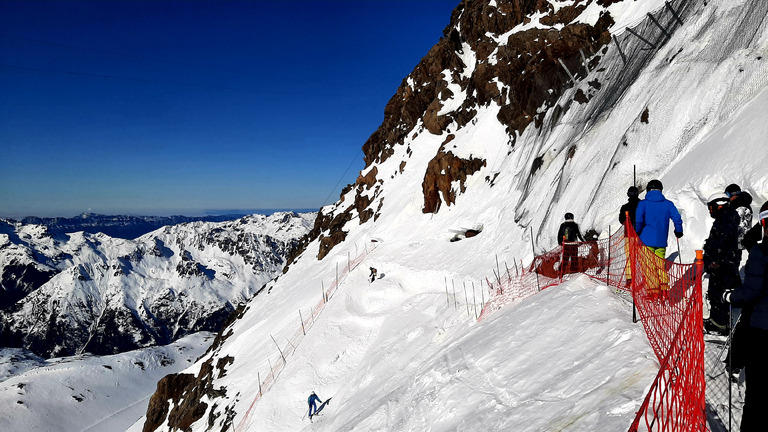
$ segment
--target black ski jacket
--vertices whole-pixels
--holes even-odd
[[[580,232],[578,224],[572,220],[567,220],[561,224],[558,233],[558,243],[560,246],[563,242],[563,238],[565,237],[565,241],[570,242],[574,242],[578,239],[583,242],[584,238]]]
[[[763,228],[759,222],[750,229],[745,234],[743,239],[741,243],[744,249],[749,251],[760,242],[763,238]]]
[[[635,219],[637,206],[640,201],[639,197],[630,197],[627,203],[621,206],[619,217],[619,221],[623,226],[625,222],[626,218],[627,211],[631,222],[634,228],[635,226]]]
[[[751,326],[768,330],[768,242],[762,242],[762,244],[754,246],[750,251],[748,259],[745,267],[745,278],[742,286],[734,290],[730,297],[731,303],[735,306],[745,308],[752,307],[752,313],[750,322]]]
[[[708,273],[738,270],[740,264],[738,250],[738,230],[739,216],[731,207],[725,207],[717,213],[708,238],[706,240],[703,248],[704,254],[704,270]]]

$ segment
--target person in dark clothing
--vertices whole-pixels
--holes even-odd
[[[726,195],[730,198],[729,206],[735,210],[739,217],[739,228],[738,232],[739,250],[738,254],[739,262],[741,262],[742,252],[745,249],[742,242],[746,234],[750,229],[752,225],[753,214],[751,206],[752,201],[752,197],[748,192],[744,191],[736,184],[730,184],[725,190]]]
[[[740,427],[741,432],[765,431],[766,418],[765,409],[768,404],[768,368],[766,364],[767,357],[765,348],[768,344],[768,242],[763,241],[760,245],[756,245],[750,250],[745,269],[745,276],[742,286],[735,289],[725,291],[723,295],[723,301],[737,307],[752,309],[749,323],[750,329],[746,345],[745,362],[745,368],[747,383],[742,421]],[[768,201],[762,205],[758,219],[763,230],[763,236],[768,235]]]
[[[578,225],[574,220],[573,214],[569,212],[565,214],[565,220],[560,226],[558,233],[558,244],[563,247],[563,259],[561,265],[564,273],[570,273],[578,271],[578,245],[574,243],[578,240],[584,243],[584,239],[581,233]]]
[[[370,275],[369,275],[371,284],[376,278],[377,276],[377,269],[372,267],[370,267]]]
[[[322,404],[324,402],[319,399],[319,398],[314,391],[313,391],[309,397],[308,400],[309,410],[309,414],[308,414],[310,419],[317,411],[317,408],[316,403],[318,403]]]
[[[745,234],[741,242],[743,249],[749,251],[760,242],[763,240],[764,234],[762,225],[759,222],[750,229]]]
[[[738,250],[738,229],[739,217],[735,210],[729,206],[729,197],[723,193],[717,193],[710,197],[707,204],[710,216],[715,219],[707,239],[703,247],[704,271],[709,274],[709,282],[707,295],[710,306],[710,316],[705,322],[705,329],[725,335],[729,333],[731,325],[729,318],[728,307],[722,301],[723,292],[728,289],[732,289],[740,285]]]
[[[639,192],[638,187],[632,186],[627,190],[628,202],[621,206],[619,217],[619,221],[623,226],[625,222],[627,213],[629,214],[630,221],[635,228],[636,224],[636,219],[635,219],[637,207],[640,201],[639,196],[638,198]]]
[[[627,214],[632,225],[636,229],[636,210],[640,200],[638,196],[640,192],[636,186],[630,186],[627,192],[628,202],[621,206],[619,217],[619,222],[624,226],[625,242],[625,256],[629,257],[630,251],[630,241],[627,235],[625,224]],[[628,258],[625,265],[625,274],[627,287],[631,282],[632,277],[631,270],[631,264]]]

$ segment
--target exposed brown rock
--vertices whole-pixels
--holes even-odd
[[[642,112],[640,120],[643,123],[649,123],[649,109],[647,106],[643,112]]]
[[[422,185],[424,197],[424,206],[422,210],[425,213],[436,213],[439,209],[443,198],[448,205],[455,203],[456,193],[453,189],[453,182],[458,180],[460,192],[464,192],[466,178],[486,165],[485,160],[477,158],[462,159],[454,155],[451,151],[445,152],[445,145],[453,139],[454,135],[449,135],[434,158],[429,162]]]
[[[375,165],[364,177],[361,171],[360,175],[359,175],[355,184],[359,186],[365,185],[369,189],[376,181],[376,177],[378,173],[378,169]]]
[[[170,410],[169,401],[176,405],[184,394],[186,390],[192,386],[195,380],[194,374],[172,374],[164,377],[158,381],[156,391],[150,399],[146,416],[146,420],[143,427],[143,432],[153,432],[165,421]]]

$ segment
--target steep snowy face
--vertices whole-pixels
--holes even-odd
[[[134,240],[116,239],[103,234],[72,233],[66,239],[49,236],[45,227],[38,225],[18,225],[12,234],[0,234],[0,254],[4,279],[12,281],[3,288],[21,300],[8,305],[0,317],[2,328],[2,347],[24,347],[42,356],[60,356],[84,352],[110,354],[146,346],[168,343],[188,334],[203,330],[216,330],[237,304],[251,298],[263,285],[281,272],[288,253],[309,230],[314,214],[276,213],[270,216],[254,215],[225,223],[197,222],[165,227]]]
[[[755,197],[755,208],[768,198],[768,156],[763,139],[768,132],[768,3],[760,0],[715,1],[693,0],[504,1],[461,1],[440,41],[405,80],[385,109],[385,121],[364,145],[366,167],[335,204],[323,208],[290,270],[270,287],[263,302],[251,302],[203,359],[186,373],[183,404],[167,395],[149,417],[144,430],[205,429],[254,424],[253,430],[300,430],[300,404],[312,388],[334,394],[334,419],[316,427],[320,430],[423,430],[429,406],[441,409],[458,430],[467,425],[451,415],[475,419],[470,429],[543,430],[619,430],[628,426],[639,400],[649,381],[630,388],[606,378],[617,390],[587,412],[626,416],[608,429],[585,423],[590,415],[553,419],[544,402],[520,415],[524,401],[505,389],[521,378],[513,370],[501,375],[495,361],[505,362],[503,346],[489,354],[494,360],[480,366],[476,353],[457,348],[477,343],[461,339],[471,324],[461,322],[444,294],[453,287],[467,304],[476,302],[461,292],[463,281],[479,284],[495,272],[514,271],[515,265],[556,244],[557,229],[567,211],[574,214],[583,231],[593,229],[603,236],[618,228],[617,217],[636,170],[638,188],[658,177],[664,184],[664,194],[682,210],[685,236],[679,241],[682,260],[689,262],[706,237],[710,221],[704,201],[734,181]],[[262,390],[254,371],[272,371],[278,348],[297,331],[300,311],[314,310],[337,267],[375,246],[358,270],[353,270],[300,345],[294,357],[279,362],[281,374],[265,397],[251,405]],[[505,413],[500,423],[484,423],[465,408],[466,399],[487,401],[486,410]],[[577,365],[582,359],[562,350],[559,339],[539,340],[549,356]],[[445,397],[465,369],[480,371],[461,398]],[[472,329],[474,339],[505,340],[506,322],[495,330],[481,322]],[[543,367],[535,375],[542,388],[559,387],[563,374]],[[370,396],[392,380],[405,387],[416,381],[426,386],[401,397],[401,387]],[[417,357],[445,366],[440,374],[429,368],[404,369]],[[364,275],[371,266],[384,276],[370,284]],[[564,394],[589,395],[588,387],[568,387]],[[568,323],[559,321],[558,335],[577,331]],[[159,417],[160,408],[176,410],[173,417]],[[355,391],[349,382],[371,391]],[[533,427],[530,419],[543,420]]]

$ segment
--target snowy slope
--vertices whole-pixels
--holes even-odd
[[[483,280],[498,268],[502,270],[556,245],[555,234],[565,212],[573,212],[584,230],[594,229],[603,236],[618,228],[617,216],[636,166],[638,187],[657,177],[665,184],[665,195],[677,204],[684,216],[685,237],[679,242],[683,261],[691,261],[712,226],[703,201],[734,181],[753,195],[755,209],[768,198],[768,156],[764,142],[768,94],[768,3],[759,0],[671,2],[675,15],[661,2],[548,2],[554,8],[590,3],[572,19],[592,24],[606,7],[612,14],[611,43],[603,46],[564,88],[554,91],[556,102],[546,101],[520,132],[501,121],[508,118],[506,108],[493,102],[465,107],[478,90],[461,77],[478,74],[503,56],[503,44],[525,31],[561,31],[539,11],[497,35],[460,26],[462,13],[474,17],[513,14],[509,1],[462,2],[445,33],[455,46],[453,69],[441,73],[443,90],[412,129],[393,135],[404,141],[366,145],[366,166],[356,184],[335,204],[322,209],[321,218],[343,222],[340,230],[332,222],[258,304],[252,302],[243,316],[225,331],[231,336],[187,372],[194,374],[232,357],[224,375],[213,379],[213,387],[226,389],[225,396],[204,395],[205,415],[190,428],[202,432],[212,417],[217,428],[226,424],[225,409],[236,413],[229,424],[237,430],[407,431],[440,430],[627,430],[657,369],[640,326],[632,324],[628,305],[595,282],[579,279],[502,310],[487,321],[474,322],[474,304],[482,302]],[[345,280],[287,363],[273,388],[251,406],[259,390],[257,372],[263,378],[286,341],[299,327],[299,313],[317,305],[321,288],[334,280],[335,270],[373,243],[378,245]],[[451,187],[438,193],[443,205],[425,214],[425,189],[433,160],[449,152],[454,156],[433,173]],[[302,418],[310,390],[334,399],[314,425]],[[411,97],[430,83],[417,82],[418,69],[404,81],[402,93]],[[475,158],[485,162],[474,171],[449,177],[456,164],[467,166]],[[472,31],[487,35],[478,51],[460,35]],[[669,38],[645,15],[650,11],[665,25]],[[382,278],[368,284],[368,267],[376,267]],[[654,43],[654,48],[628,31],[629,27]],[[505,91],[501,75],[488,83]],[[481,231],[475,237],[463,238],[467,230]],[[157,430],[173,430],[167,419]],[[673,237],[667,255],[678,251]],[[459,305],[450,304],[455,286]],[[430,70],[441,70],[426,57]]]
[[[0,430],[17,432],[36,431],[55,431],[108,432],[124,430],[146,411],[148,399],[155,390],[156,383],[162,376],[182,370],[204,353],[214,336],[209,333],[197,333],[166,346],[143,349],[110,356],[76,356],[44,360],[15,349],[0,349]],[[7,371],[20,363],[25,370],[16,369],[9,377]]]
[[[65,238],[53,237],[43,225],[18,225],[14,231],[15,243],[5,234],[5,245],[0,247],[3,269],[11,268],[13,260],[46,270],[56,269],[58,273],[0,315],[2,334],[1,346],[20,346],[45,356],[58,356],[85,352],[109,354],[151,345],[168,343],[185,335],[203,330],[214,331],[238,303],[248,299],[282,270],[288,253],[310,229],[315,214],[276,213],[270,216],[254,215],[227,222],[196,222],[165,227],[134,240],[113,238],[103,234],[72,233]]]

